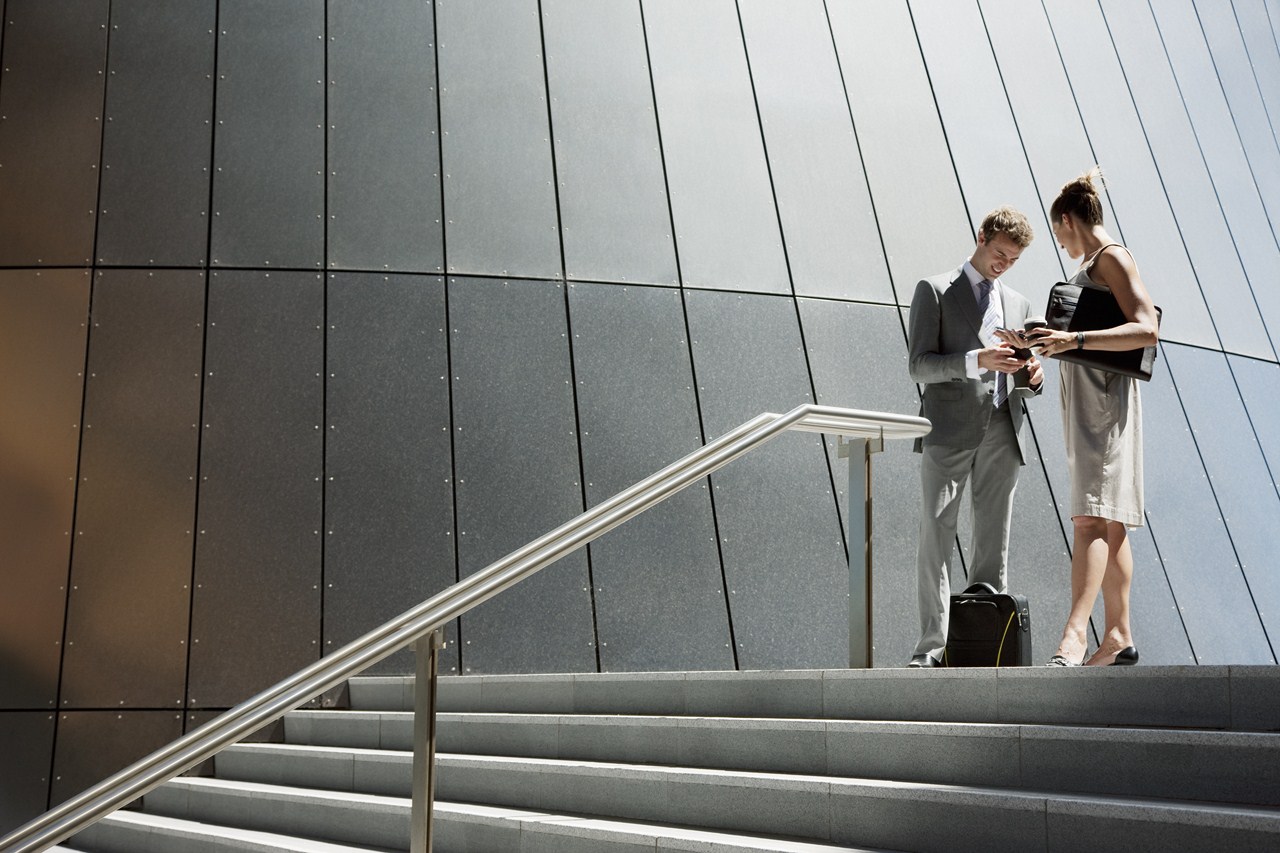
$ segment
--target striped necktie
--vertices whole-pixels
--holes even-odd
[[[979,308],[983,315],[982,319],[981,336],[984,345],[994,345],[999,342],[993,331],[999,326],[996,302],[991,299],[994,284],[990,280],[983,279],[979,284],[981,296],[979,302]],[[997,408],[1004,403],[1007,396],[1007,374],[997,371],[996,388],[993,399],[993,404]]]

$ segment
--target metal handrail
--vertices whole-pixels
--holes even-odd
[[[141,796],[386,657],[435,632],[450,621],[788,429],[877,439],[914,438],[928,433],[931,425],[925,418],[806,404],[783,414],[761,414],[400,615],[233,708],[33,820],[0,839],[0,853],[34,853],[55,844]]]

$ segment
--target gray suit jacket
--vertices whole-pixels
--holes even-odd
[[[982,320],[971,286],[962,268],[922,280],[917,285],[911,306],[909,329],[909,367],[911,379],[923,386],[921,414],[933,423],[932,431],[915,445],[918,453],[924,445],[941,445],[960,448],[975,448],[981,443],[992,415],[996,373],[988,370],[977,379],[967,378],[965,367],[965,353],[990,345],[979,338]],[[1023,399],[1041,391],[1030,387],[1029,369],[1012,374],[1008,405],[1023,462],[1027,458],[1022,431],[1024,416]],[[1020,330],[1029,313],[1029,304],[1023,296],[1000,283],[997,291],[1002,301],[1005,326]]]

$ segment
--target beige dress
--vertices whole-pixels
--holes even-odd
[[[1067,362],[1060,362],[1060,391],[1065,442],[1072,489],[1070,516],[1092,516],[1120,522],[1131,528],[1142,526],[1144,520],[1141,406],[1138,379]],[[1071,278],[1071,283],[1103,287],[1088,277],[1096,255]]]

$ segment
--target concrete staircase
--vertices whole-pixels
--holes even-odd
[[[760,851],[902,850],[909,851],[1280,851],[1280,667],[1203,667],[1060,670],[1026,669],[815,671],[442,677],[436,851]],[[349,683],[350,710],[296,711],[284,720],[281,743],[244,743],[220,754],[212,776],[179,778],[146,796],[140,808],[111,816],[58,849],[100,853],[208,853],[215,851],[403,851],[408,849],[412,680],[362,677]]]

